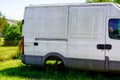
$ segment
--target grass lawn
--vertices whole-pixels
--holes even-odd
[[[118,73],[117,74],[115,73],[105,73],[91,72],[87,72],[73,69],[72,71],[72,69],[68,69],[65,71],[52,71],[52,70],[48,68],[49,69],[43,69],[38,67],[28,66],[25,65],[21,63],[21,60],[6,60],[8,61],[0,62],[0,80],[120,80],[120,77]]]
[[[19,47],[17,46],[1,46],[5,43],[4,42],[3,38],[1,38],[0,47],[0,61],[10,60],[11,59],[15,59],[19,57],[20,56]]]
[[[16,68],[19,67],[19,66],[21,62],[20,60],[6,60],[8,61],[0,62],[0,80],[27,80],[27,78],[23,78],[18,76],[15,76],[17,75],[15,74],[20,72],[16,71]]]
[[[0,61],[3,61],[17,58],[20,54],[18,52],[18,47],[16,46],[0,46]]]

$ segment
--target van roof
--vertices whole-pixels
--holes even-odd
[[[115,5],[119,6],[119,4],[115,3],[105,2],[101,2],[103,3],[63,3],[49,4],[43,4],[37,5],[31,4],[28,6],[25,7],[41,7],[39,6],[43,7],[47,7],[58,6],[58,7],[61,6],[100,6],[111,5]]]

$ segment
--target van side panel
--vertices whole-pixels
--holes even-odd
[[[23,57],[25,57],[23,61],[26,63],[31,64],[39,64],[43,65],[42,60],[41,62],[42,58],[40,57],[44,57],[46,54],[54,52],[59,53],[60,53],[64,56],[67,56],[67,40],[68,42],[67,36],[68,16],[68,7],[61,6],[55,7],[51,6],[47,7],[43,6],[39,6],[37,7],[27,7],[25,12],[24,25],[23,29],[24,41],[25,41],[24,44],[25,49],[24,53],[25,53]]]
[[[97,45],[100,44],[105,44],[105,28],[106,10],[106,6],[82,6],[78,7],[78,6],[76,7],[70,7],[69,24],[69,31],[68,48],[69,59],[68,62],[68,66],[77,67],[78,69],[78,67],[83,69],[83,68],[87,69],[98,70],[104,70],[105,52],[104,50],[97,49]],[[97,64],[98,66],[98,62],[100,67],[96,67]]]
[[[34,36],[35,42],[39,43],[38,44],[38,46],[34,46],[34,53],[35,51],[34,55],[40,55],[40,56],[42,55],[43,56],[47,54],[47,53],[54,52],[62,53],[63,56],[66,56],[67,54],[67,27],[68,23],[67,25],[68,15],[68,8],[66,7],[41,7],[37,8],[34,9],[36,9],[36,13],[38,10],[39,12],[35,14],[37,15],[36,16],[34,24],[35,25],[35,29]]]

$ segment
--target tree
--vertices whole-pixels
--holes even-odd
[[[17,41],[21,40],[21,29],[20,31],[21,27],[20,29],[21,26],[19,25],[13,25],[9,26],[5,26],[3,29],[4,41],[9,41],[7,42],[11,41],[15,42],[13,41]]]
[[[8,25],[7,19],[3,16],[2,15],[1,11],[0,13],[0,34],[2,32],[2,28],[7,25]]]
[[[17,25],[20,31],[20,34],[22,34],[22,22],[20,21],[18,21]]]
[[[22,29],[22,22],[19,21],[16,26],[15,24],[12,25],[7,25],[3,27],[2,31],[4,38],[4,45],[18,45],[18,43],[21,39]]]
[[[8,42],[11,41],[9,42],[14,41],[12,42],[21,40],[21,36],[22,32],[21,34],[22,30],[22,22],[18,21],[17,25],[13,25],[15,24],[11,25],[9,24],[7,20],[2,14],[0,11],[0,33],[2,33],[4,37],[4,42]],[[0,43],[1,41],[1,36],[0,38]]]
[[[115,3],[119,3],[120,5],[120,0],[114,0]]]
[[[1,12],[0,13],[0,43],[1,41],[1,36],[3,27],[8,25],[7,19],[3,16]]]
[[[2,16],[2,13],[0,11],[0,16]]]
[[[114,0],[86,0],[86,2],[112,2]]]

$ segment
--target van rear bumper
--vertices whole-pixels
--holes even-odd
[[[42,63],[42,58],[44,57],[40,56],[28,55],[22,55],[22,61],[24,64],[31,65],[35,65],[44,66],[44,63]]]

